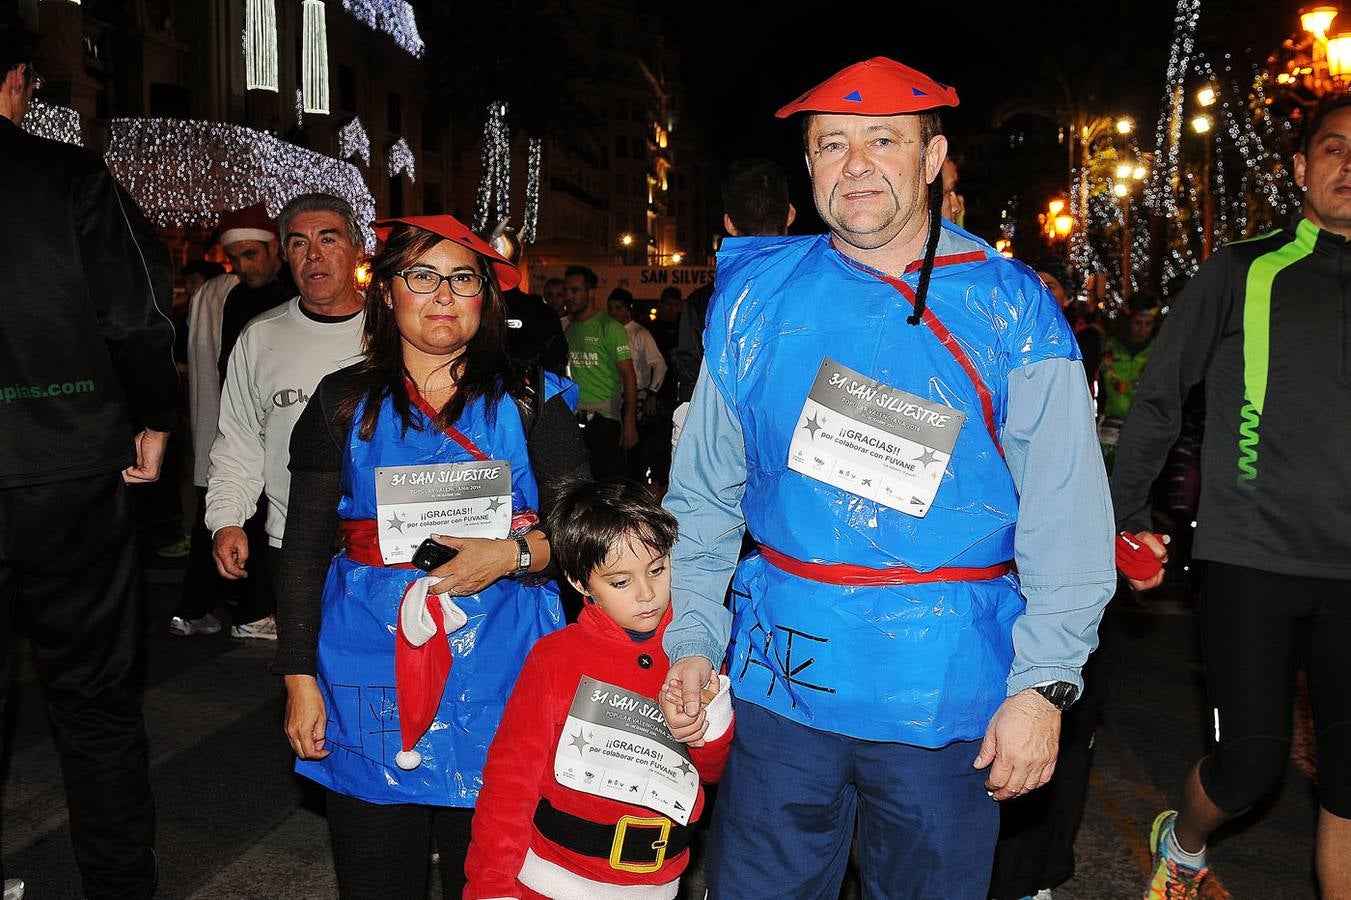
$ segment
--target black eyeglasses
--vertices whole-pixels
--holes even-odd
[[[41,90],[47,81],[29,63],[25,70],[25,77],[35,92]]]
[[[482,275],[465,271],[458,271],[446,276],[429,268],[409,268],[396,273],[405,283],[409,290],[417,294],[434,294],[439,288],[442,281],[449,283],[452,293],[463,298],[473,298],[481,292],[486,279]]]

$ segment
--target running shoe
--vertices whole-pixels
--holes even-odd
[[[172,617],[169,624],[169,631],[171,635],[184,637],[198,635],[210,635],[218,633],[222,627],[222,623],[213,615],[208,613],[198,619],[188,619],[177,616]]]
[[[1204,866],[1198,869],[1172,859],[1167,854],[1166,839],[1172,832],[1177,814],[1176,810],[1166,810],[1158,815],[1153,823],[1149,843],[1153,861],[1152,878],[1144,895],[1144,900],[1197,900],[1200,896],[1200,886],[1209,872],[1209,866]]]
[[[246,639],[277,640],[277,631],[274,617],[268,616],[256,621],[232,626],[231,633],[232,638]]]

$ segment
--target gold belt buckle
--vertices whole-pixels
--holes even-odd
[[[658,870],[663,866],[671,827],[671,820],[666,817],[642,817],[627,815],[621,817],[616,824],[609,860],[611,868],[632,873],[650,873]],[[624,841],[627,830],[631,826],[654,828],[660,828],[660,833],[656,840],[651,844],[651,848],[657,855],[652,863],[641,863],[623,862],[622,857]]]

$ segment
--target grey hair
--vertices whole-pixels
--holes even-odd
[[[364,239],[353,208],[346,200],[332,194],[320,192],[300,194],[292,199],[283,207],[279,216],[280,233],[283,247],[291,224],[295,217],[304,213],[319,212],[330,212],[338,215],[344,222],[348,238],[353,245],[359,248],[364,246]]]

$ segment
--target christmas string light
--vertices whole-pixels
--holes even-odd
[[[1174,33],[1165,80],[1165,90],[1156,129],[1156,160],[1153,173],[1144,195],[1146,207],[1162,217],[1169,250],[1163,261],[1163,283],[1168,284],[1181,275],[1188,275],[1196,268],[1186,241],[1175,240],[1178,228],[1179,210],[1173,186],[1179,184],[1179,156],[1187,78],[1190,72],[1195,50],[1195,37],[1200,15],[1201,0],[1178,0],[1174,21]]]
[[[104,157],[107,167],[150,219],[163,227],[214,226],[223,210],[240,209],[263,200],[271,216],[276,216],[287,201],[303,192],[328,192],[349,201],[358,217],[368,251],[376,246],[370,223],[375,217],[375,202],[358,169],[352,164],[285,142],[265,132],[227,123],[175,119],[133,118],[110,120],[109,145]]]
[[[245,8],[245,20],[243,36],[246,76],[246,89],[251,90],[257,89],[279,91],[278,71],[277,30],[275,0],[247,0]]]
[[[527,167],[527,182],[521,239],[524,244],[534,243],[537,235],[540,199],[540,184],[542,153],[542,138],[531,138],[528,142]]]
[[[326,8],[323,0],[303,0],[303,48],[302,53],[303,111],[314,114],[329,114],[328,57],[326,39]]]
[[[388,164],[389,176],[394,179],[401,172],[406,172],[411,183],[416,181],[414,155],[406,140],[401,137],[390,147],[388,154]]]
[[[296,127],[303,130],[304,124],[304,120],[305,106],[303,96],[303,91],[300,87],[295,90],[294,106],[296,117]]]
[[[76,110],[57,105],[47,104],[34,97],[20,125],[26,131],[34,135],[83,147],[83,142],[80,117]]]
[[[483,132],[481,172],[476,197],[475,231],[483,232],[488,226],[489,216],[496,212],[498,221],[506,218],[509,204],[510,133],[506,121],[508,106],[504,101],[494,101],[489,104]]]
[[[354,156],[359,156],[365,165],[369,166],[371,158],[371,142],[364,128],[358,118],[354,118],[339,130],[339,147],[338,158],[346,160]]]
[[[414,9],[406,0],[343,0],[343,9],[373,30],[382,32],[392,37],[399,46],[414,57],[421,58],[425,51],[425,45],[418,30]]]

